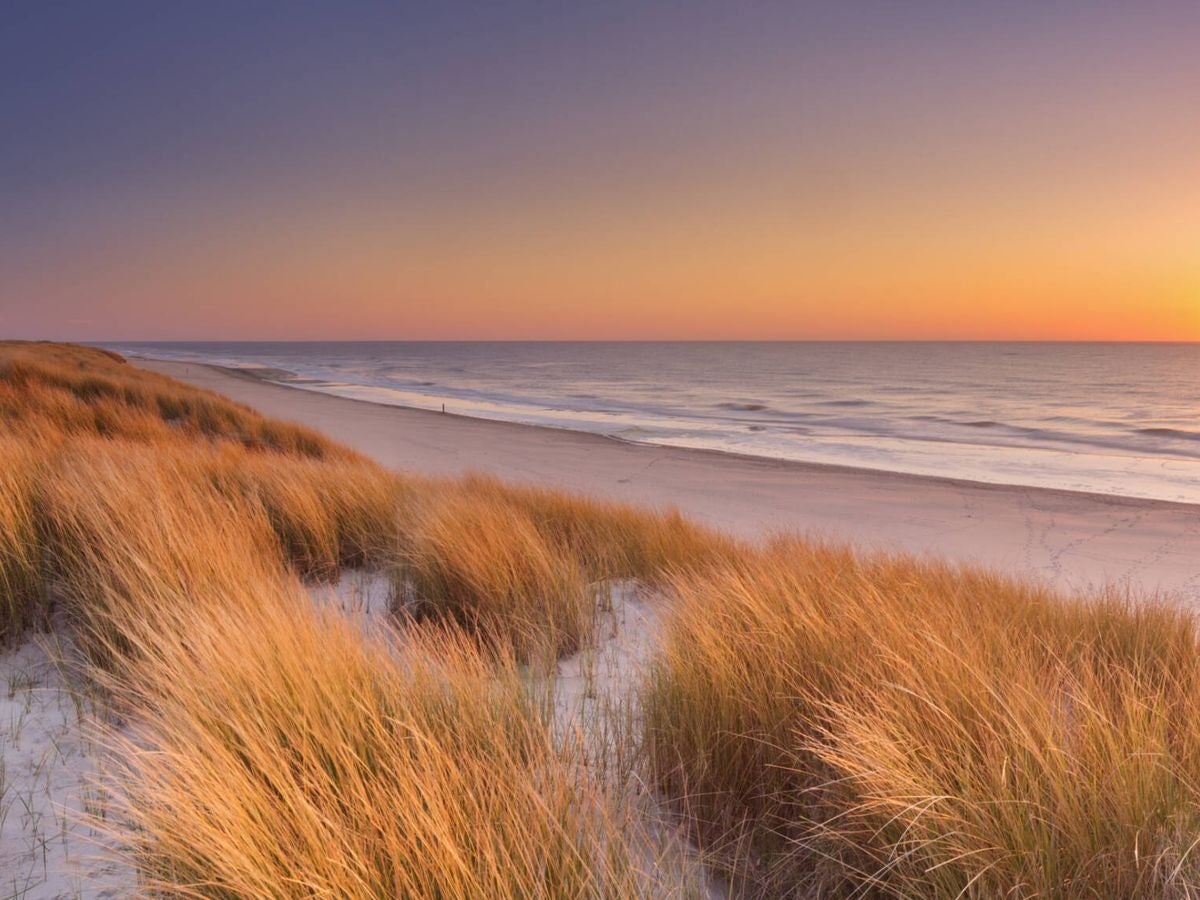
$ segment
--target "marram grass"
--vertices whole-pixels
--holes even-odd
[[[552,742],[546,706],[508,655],[482,654],[477,643],[455,629],[370,634],[335,610],[317,608],[294,577],[270,562],[272,529],[265,513],[251,514],[219,498],[187,495],[194,488],[171,472],[163,484],[125,472],[121,481],[100,483],[118,502],[103,504],[84,499],[68,513],[74,535],[120,533],[105,561],[92,555],[72,563],[73,577],[93,591],[78,621],[86,648],[106,666],[95,675],[130,716],[128,728],[108,733],[105,743],[120,762],[106,801],[119,841],[149,894],[180,897],[628,897],[689,894],[683,882],[661,884],[646,848],[655,846],[617,792],[590,771],[574,746]],[[141,527],[121,511],[163,491],[171,502],[206,513],[197,523],[175,515]],[[179,573],[175,579],[151,577],[162,566]],[[79,485],[64,481],[61,491],[74,495]]]
[[[644,691],[645,738],[651,774],[684,808],[697,840],[723,856],[728,872],[752,894],[790,896],[801,887],[815,896],[992,897],[1188,897],[1200,890],[1200,860],[1192,858],[1200,833],[1200,663],[1193,615],[1167,604],[1136,604],[1118,597],[1078,601],[986,573],[902,558],[853,556],[848,550],[784,541],[722,570],[679,580],[662,651]]]
[[[39,479],[37,470],[44,447],[40,442],[0,437],[0,647],[14,640],[32,625],[45,618],[47,610],[45,585],[43,574],[43,542],[38,531],[37,498],[34,492]]]
[[[131,366],[112,353],[63,345],[0,343],[0,630],[7,640],[54,620],[71,629],[128,728],[109,733],[111,829],[147,895],[193,897],[631,897],[686,895],[692,888],[656,855],[661,828],[648,827],[625,795],[623,780],[552,728],[541,680],[526,667],[596,643],[597,606],[614,580],[635,579],[656,593],[665,613],[661,642],[619,747],[679,815],[682,828],[742,896],[1102,898],[1200,896],[1200,667],[1193,614],[1163,602],[1065,597],[991,573],[783,539],[765,547],[743,545],[678,517],[486,478],[427,480],[390,473],[319,435]],[[372,631],[311,603],[299,579],[333,579],[347,566],[381,569],[394,579],[397,627]]]

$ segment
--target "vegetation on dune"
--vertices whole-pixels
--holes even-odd
[[[38,459],[37,445],[0,437],[0,647],[14,639],[28,627],[46,616],[46,595],[43,574],[43,544],[39,534],[34,489]]]
[[[79,643],[93,664],[115,672],[136,664],[144,650],[184,627],[181,616],[221,615],[241,597],[253,597],[258,585],[276,583],[285,573],[280,547],[264,513],[213,490],[197,476],[195,461],[187,456],[126,443],[82,439],[59,458],[44,489],[44,529],[50,550],[56,593]]]
[[[337,611],[318,608],[273,554],[273,529],[268,515],[199,488],[185,468],[154,469],[116,454],[90,471],[92,491],[76,470],[60,480],[51,499],[60,538],[81,549],[64,562],[81,643],[104,668],[96,674],[122,708],[133,711],[131,731],[110,733],[107,744],[124,763],[110,787],[108,803],[122,827],[118,836],[149,893],[181,897],[643,897],[657,878],[638,856],[649,842],[607,786],[583,764],[576,748],[553,743],[544,704],[508,656],[481,656],[476,643],[454,629],[405,633],[402,646],[382,632],[372,637]],[[166,514],[151,522],[132,513],[154,499],[168,501]]]
[[[6,462],[0,483],[5,502],[0,515],[15,517],[3,536],[42,533],[32,498],[70,469],[120,466],[131,472],[172,471],[180,481],[190,481],[242,505],[264,510],[288,561],[305,576],[334,577],[343,566],[381,565],[396,547],[396,506],[402,480],[311,430],[269,419],[219,396],[131,366],[107,350],[51,344],[0,341],[0,450]],[[38,540],[31,538],[0,554],[8,602],[1,625],[16,634],[38,602],[47,578]],[[160,514],[163,502],[152,498],[130,516]],[[34,591],[27,586],[30,571],[37,571]]]
[[[38,342],[0,341],[0,428],[30,430],[44,429],[53,434],[73,436],[87,434],[155,443],[175,439],[235,442],[251,449],[281,452],[317,459],[357,459],[357,455],[310,429],[273,420],[220,396],[132,366],[116,353],[96,348]]]
[[[38,475],[14,473],[12,491],[29,496],[38,478],[53,481],[59,468],[89,465],[83,458],[95,455],[110,467],[127,458],[129,469],[170,469],[178,479],[204,485],[230,501],[264,513],[288,563],[304,577],[332,579],[345,567],[389,567],[395,574],[400,606],[424,619],[451,621],[509,644],[527,657],[535,646],[567,653],[591,637],[594,585],[607,579],[636,577],[653,582],[672,567],[697,564],[733,550],[734,544],[673,514],[652,513],[547,490],[508,487],[493,479],[474,477],[459,482],[429,481],[392,474],[314,432],[268,419],[216,395],[131,366],[105,350],[61,345],[0,342],[0,431],[19,438],[13,447],[28,447],[36,435]],[[34,585],[9,592],[13,634],[20,630],[41,600],[42,577]],[[37,555],[6,554],[13,578],[39,564]],[[21,548],[37,548],[36,541],[19,541]]]
[[[504,617],[473,615],[470,633],[458,628],[447,603],[426,627],[408,626],[401,638],[367,634],[334,611],[315,608],[296,576],[334,577],[346,565],[393,565],[399,548],[414,546],[440,487],[398,477],[334,445],[277,438],[294,432],[211,396],[187,401],[223,409],[223,428],[200,432],[156,416],[140,397],[191,392],[88,349],[17,346],[19,365],[3,372],[2,473],[5,622],[14,632],[45,613],[47,588],[131,732],[112,731],[106,739],[116,763],[107,785],[117,841],[149,894],[166,896],[631,897],[686,894],[682,878],[657,874],[654,854],[663,841],[632,816],[620,783],[549,726],[553,706],[516,665],[517,629],[488,637]],[[563,596],[542,594],[528,630],[543,641],[562,617]],[[469,602],[495,607],[488,592],[509,590],[496,581],[477,586]],[[107,383],[123,382],[122,394],[86,386],[97,368]],[[478,535],[468,527],[456,544]]]
[[[629,578],[654,587],[666,609],[662,645],[642,686],[619,757],[637,757],[693,838],[747,896],[1184,897],[1200,894],[1200,870],[1193,858],[1200,831],[1200,664],[1194,616],[1171,605],[1069,598],[985,572],[781,539],[761,548],[740,544],[680,517],[483,478],[429,480],[393,474],[316,434],[133,367],[103,350],[0,342],[0,632],[8,641],[58,611],[133,731],[109,734],[118,839],[152,895],[189,897],[643,897],[686,891],[667,867],[655,873],[655,836],[633,815],[621,783],[548,723],[551,708],[524,662],[546,662],[594,643],[607,583]],[[393,578],[398,629],[374,632],[310,601],[300,579],[333,579],[347,566],[375,567]]]
[[[282,464],[277,454],[253,453],[238,447],[225,447],[196,458],[197,478],[213,485],[221,495],[263,510],[285,556],[300,575],[320,579],[335,579],[342,568],[380,566],[393,559],[399,542],[397,506],[407,487],[402,479],[374,465],[352,459],[289,458]]]
[[[592,630],[598,589],[588,584],[578,561],[541,535],[527,514],[506,504],[455,492],[456,496],[436,500],[417,520],[417,525],[405,546],[405,559],[396,572],[396,595],[400,611],[406,611],[418,619],[450,620],[476,634],[514,648],[522,659],[555,658],[579,649]]]
[[[484,502],[528,519],[543,540],[581,565],[586,577],[593,581],[634,577],[650,584],[659,584],[671,573],[681,568],[699,568],[721,559],[736,558],[743,546],[726,536],[688,521],[676,512],[656,512],[558,490],[527,486],[511,486],[491,477],[472,476],[456,481],[430,485],[440,495],[456,494],[473,501]]]
[[[702,568],[737,553],[737,543],[672,514],[655,513],[551,490],[508,486],[494,479],[475,476],[453,482],[427,482],[411,495],[395,574],[397,607],[420,619],[449,619],[470,630],[501,641],[522,659],[554,658],[576,651],[591,641],[596,627],[597,599],[606,596],[612,581],[635,578],[650,584],[660,584],[670,572]]]
[[[1072,600],[986,573],[900,558],[860,558],[847,550],[784,541],[721,571],[680,579],[660,656],[644,696],[645,743],[655,779],[684,806],[696,838],[724,855],[725,865],[750,893],[790,897],[801,885],[820,897],[871,894],[944,897],[1191,897],[1200,885],[1192,850],[1200,830],[1200,665],[1193,617],[1170,605],[1134,605],[1122,599]]]
[[[657,876],[640,861],[633,823],[578,758],[553,744],[541,711],[514,665],[480,657],[472,642],[408,636],[403,667],[386,645],[372,643],[336,613],[321,615],[303,602],[279,595],[255,598],[256,612],[196,623],[216,631],[204,643],[223,647],[228,661],[213,669],[211,657],[171,645],[138,670],[141,685],[155,694],[131,742],[118,742],[117,748],[136,761],[136,775],[119,785],[115,799],[120,817],[135,826],[130,849],[149,887],[173,896],[295,897],[635,897],[670,893],[652,890]]]

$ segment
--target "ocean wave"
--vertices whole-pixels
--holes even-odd
[[[718,408],[733,411],[741,411],[756,412],[769,410],[769,408],[766,404],[754,402],[722,402],[715,405]]]
[[[286,369],[252,364],[235,364],[225,367],[231,371],[263,380],[279,382],[290,382],[306,380],[297,373]]]
[[[1134,433],[1149,436],[1164,437],[1194,441],[1200,441],[1200,432],[1189,431],[1185,429],[1172,428],[1168,427],[1151,427],[1147,428],[1134,429]]]

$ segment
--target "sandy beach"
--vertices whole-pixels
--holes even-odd
[[[701,521],[746,537],[787,530],[853,543],[864,548],[896,549],[995,567],[1015,575],[1046,579],[1063,588],[1087,591],[1107,584],[1166,595],[1189,602],[1200,602],[1200,507],[1157,501],[939,479],[883,472],[744,457],[714,452],[626,443],[590,434],[491,421],[350,400],[264,381],[251,375],[208,365],[141,359],[137,364],[192,384],[212,389],[269,415],[309,425],[393,468],[432,476],[484,471],[512,481],[559,487],[654,507],[672,506]]]

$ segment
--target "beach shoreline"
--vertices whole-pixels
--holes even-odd
[[[1146,505],[1189,510],[1200,516],[1200,504],[1177,500],[1081,490],[978,480],[959,477],[933,475],[883,468],[802,460],[739,452],[735,450],[686,446],[635,440],[615,434],[587,431],[568,427],[488,418],[460,413],[450,410],[441,411],[420,407],[350,397],[309,389],[278,376],[293,375],[285,370],[253,366],[239,367],[145,357],[129,357],[136,366],[145,363],[204,367],[253,382],[327,396],[349,403],[402,411],[418,415],[485,423],[524,430],[528,429],[557,435],[563,433],[627,446],[656,448],[685,454],[758,463],[789,469],[864,475],[875,475],[955,486],[968,486],[973,488],[1030,491],[1049,494],[1091,498],[1098,501],[1124,503],[1137,507]],[[163,373],[184,380],[170,370],[162,369]]]
[[[1024,487],[626,441],[592,433],[485,419],[335,396],[271,381],[263,373],[202,363],[135,358],[134,364],[225,395],[267,414],[317,428],[391,468],[434,477],[486,472],[509,481],[563,488],[647,506],[673,507],[698,520],[748,538],[784,530],[853,544],[861,548],[908,552],[992,567],[1018,577],[1041,579],[1065,589],[1090,592],[1109,585],[1138,594],[1162,594],[1191,603],[1200,601],[1200,505],[1037,487]]]
[[[558,343],[317,342],[312,344],[218,342],[187,344],[109,344],[108,348],[130,356],[225,366],[240,374],[351,399],[608,436],[633,442],[833,466],[1200,505],[1200,432],[1196,432],[1184,373],[1200,362],[1193,347],[1053,346],[998,342],[983,345],[857,344],[786,342],[772,345],[602,342],[574,345]]]

